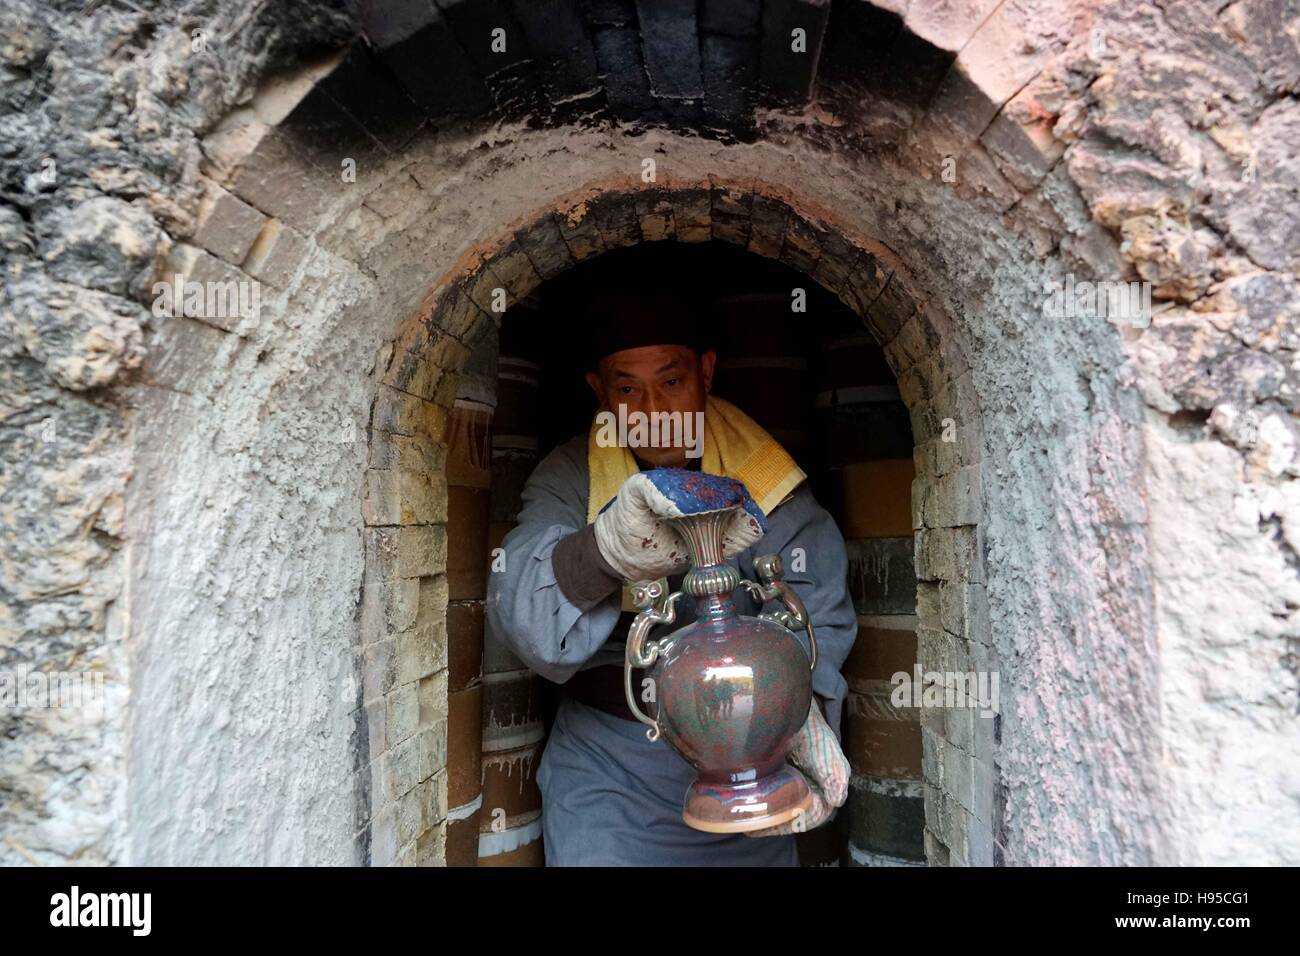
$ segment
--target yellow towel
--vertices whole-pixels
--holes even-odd
[[[766,516],[807,477],[790,455],[770,434],[736,406],[711,394],[706,400],[702,471],[741,480]],[[592,523],[603,506],[616,495],[626,479],[640,470],[630,449],[618,446],[601,446],[597,441],[597,422],[593,420],[588,439],[589,490],[588,523]]]

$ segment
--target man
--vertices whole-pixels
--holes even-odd
[[[518,525],[503,539],[504,570],[490,575],[486,626],[538,674],[562,685],[563,695],[537,775],[543,798],[543,834],[547,865],[799,865],[793,832],[823,823],[847,797],[848,767],[837,740],[846,684],[839,672],[856,636],[856,619],[846,584],[847,558],[843,540],[830,515],[813,499],[803,473],[769,435],[735,407],[709,395],[716,358],[701,336],[702,324],[682,297],[610,297],[603,299],[588,316],[589,370],[586,376],[602,410],[635,422],[636,414],[680,413],[683,426],[704,417],[703,444],[660,442],[660,447],[618,447],[607,440],[612,430],[596,427],[559,446],[540,462],[524,487]],[[814,804],[802,820],[750,834],[712,834],[690,828],[681,820],[682,800],[695,771],[663,741],[651,742],[625,705],[623,685],[623,641],[634,613],[627,595],[632,582],[664,578],[675,591],[687,566],[678,549],[655,537],[673,532],[657,524],[653,497],[628,491],[640,468],[693,467],[742,480],[768,519],[766,534],[737,525],[729,540],[727,560],[747,579],[758,580],[752,561],[763,554],[781,553],[787,579],[805,603],[816,630],[819,653],[813,676],[814,704],[790,754],[814,789]],[[743,589],[735,595],[739,613],[756,614],[760,610]],[[693,621],[689,602],[681,603],[675,628]]]

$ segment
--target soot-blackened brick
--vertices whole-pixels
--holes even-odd
[[[704,92],[704,115],[709,122],[725,128],[734,128],[748,125],[751,113],[750,93],[756,78],[756,51],[751,40],[706,34],[701,39],[702,69]]]
[[[709,33],[734,37],[753,37],[758,35],[763,3],[759,0],[702,0],[699,9],[699,29],[701,33]]]
[[[397,78],[400,84],[421,109],[430,116],[476,115],[488,109],[492,103],[482,77],[458,43],[449,23],[426,2],[427,21],[412,33],[404,34],[416,21],[410,16],[395,23],[377,16],[364,27],[382,62]]]
[[[451,27],[458,42],[485,81],[494,108],[500,114],[512,116],[535,112],[548,113],[549,109],[533,67],[531,50],[524,31],[503,0],[434,0]],[[494,50],[494,30],[504,30],[505,50]]]
[[[553,216],[547,215],[516,233],[516,238],[543,280],[550,279],[572,267],[574,260]]]
[[[839,234],[832,231],[821,236],[821,255],[812,276],[828,290],[838,294],[847,280],[857,260],[858,250]]]
[[[711,191],[712,206],[715,217],[720,214],[725,216],[741,218],[748,220],[751,214],[753,199],[753,194],[742,188],[730,187],[723,185],[714,185]]]
[[[817,440],[828,449],[828,462],[836,468],[872,460],[909,458],[914,448],[910,415],[907,408],[901,401],[887,402],[851,402],[852,394],[831,388],[828,398],[832,404],[822,414],[816,430]]]
[[[636,27],[638,23],[635,0],[581,0],[582,11],[588,23],[594,26],[605,27]]]
[[[799,107],[808,101],[817,69],[820,49],[830,9],[830,0],[767,0],[763,8],[760,74],[765,96],[775,103]],[[805,30],[805,42],[803,52],[793,50],[795,29]]]
[[[376,49],[386,49],[409,38],[432,23],[437,16],[430,0],[362,0],[360,7],[360,20],[363,34]]]
[[[471,276],[467,278],[465,285],[466,292],[474,303],[487,314],[495,316],[494,306],[498,304],[495,289],[506,289],[506,285],[495,272],[491,265],[485,263]]]
[[[462,280],[448,290],[436,315],[442,329],[462,341],[466,335],[480,323],[485,314],[468,294],[466,282]]]
[[[738,190],[730,191],[723,187],[715,186],[711,193],[711,225],[713,238],[745,247],[749,245],[751,224],[750,217],[752,195]]]
[[[654,95],[660,99],[699,100],[703,95],[694,0],[636,0],[647,71]]]
[[[919,860],[924,859],[923,833],[925,822],[923,798],[920,794],[888,793],[874,791],[862,780],[855,779],[851,785],[848,806],[850,822],[850,841],[858,849]]]
[[[707,241],[712,238],[711,231],[711,192],[705,189],[686,189],[678,191],[673,197],[675,237],[678,241],[693,242]]]
[[[655,107],[655,101],[652,95],[642,59],[640,33],[634,28],[613,28],[598,30],[593,37],[599,71],[604,84],[608,105],[615,116],[627,120],[648,116]]]
[[[531,50],[534,68],[552,102],[591,93],[599,87],[596,57],[586,27],[575,0],[512,0],[511,8],[523,30]]]
[[[829,20],[819,65],[818,82],[833,86],[840,84],[871,87],[877,85],[884,75],[887,56],[903,28],[902,20],[898,15],[878,8],[869,3],[834,3]]]
[[[753,201],[751,211],[751,229],[749,247],[750,251],[769,258],[777,258],[781,250],[789,216],[787,209],[781,204],[761,196],[756,196]]]
[[[884,288],[869,308],[865,316],[868,323],[877,333],[883,342],[889,342],[916,310],[915,303],[905,290],[901,279],[896,273],[891,275]]]
[[[531,59],[531,51],[523,29],[503,0],[433,0],[453,30],[457,39],[471,60],[484,76]],[[494,30],[504,30],[505,50],[494,50]]]
[[[698,99],[686,100],[670,100],[660,101],[667,124],[678,131],[689,133],[696,132],[703,123],[703,111],[702,100]]]
[[[882,93],[907,105],[922,108],[928,105],[952,64],[955,54],[940,49],[909,31],[901,30],[884,58],[879,86]]]
[[[496,114],[510,116],[528,116],[534,120],[545,122],[550,116],[551,106],[542,91],[531,61],[526,61],[504,68],[486,79]]]
[[[750,221],[746,218],[737,218],[718,213],[715,209],[712,217],[711,226],[713,239],[730,243],[744,248],[748,246],[750,238]]]
[[[328,94],[341,105],[384,145],[394,151],[400,149],[424,122],[424,114],[392,75],[362,43],[356,43],[349,50],[345,59],[321,84]]]
[[[845,289],[853,300],[855,311],[862,316],[866,315],[888,281],[890,273],[874,256],[863,253],[850,274]]]
[[[505,244],[500,254],[493,262],[492,267],[495,274],[502,280],[510,295],[515,300],[523,299],[540,284],[541,279],[522,246],[516,239]]]
[[[639,219],[633,197],[623,194],[606,193],[592,201],[589,218],[594,221],[600,233],[606,249],[635,246],[642,241]]]
[[[848,579],[849,591],[857,613],[867,615],[914,614],[916,605],[916,574],[914,568],[914,543],[912,537],[856,539],[847,543],[849,568]]]
[[[821,254],[820,237],[816,230],[799,218],[793,217],[786,232],[780,257],[781,261],[806,274],[812,273]]]
[[[606,248],[601,234],[593,218],[585,207],[579,207],[557,216],[556,222],[574,260],[579,262],[605,252]]]
[[[643,241],[650,242],[676,238],[675,209],[666,191],[661,189],[647,189],[636,193],[635,206],[641,229]]]
[[[353,159],[359,171],[385,152],[376,140],[353,119],[319,84],[312,89],[277,128],[277,132],[295,147],[311,157],[311,162],[329,173],[338,173],[343,159]]]

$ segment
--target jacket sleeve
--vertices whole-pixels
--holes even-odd
[[[825,701],[825,715],[828,725],[841,737],[841,716],[848,688],[840,671],[857,636],[857,620],[847,582],[848,560],[844,539],[830,514],[818,503],[805,482],[796,489],[792,498],[774,510],[769,517],[769,531],[740,560],[740,571],[751,580],[758,580],[752,564],[755,557],[779,552],[784,565],[784,577],[805,604],[817,638],[818,658],[812,677],[812,690]],[[774,610],[780,605],[771,601],[762,610]],[[799,632],[799,636],[807,647],[807,632]]]
[[[607,598],[584,612],[567,599],[557,582],[551,555],[560,540],[586,527],[585,501],[586,478],[567,446],[560,446],[539,462],[522,490],[522,506],[517,525],[504,537],[495,569],[489,575],[485,624],[494,639],[501,641],[537,674],[559,684],[569,679],[608,639],[620,616],[621,591],[617,590]]]

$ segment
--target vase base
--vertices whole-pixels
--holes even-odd
[[[693,829],[715,833],[740,833],[776,826],[790,822],[809,810],[812,805],[812,792],[803,775],[791,766],[785,765],[777,771],[751,783],[734,785],[705,783],[697,780],[687,791],[683,820]]]

